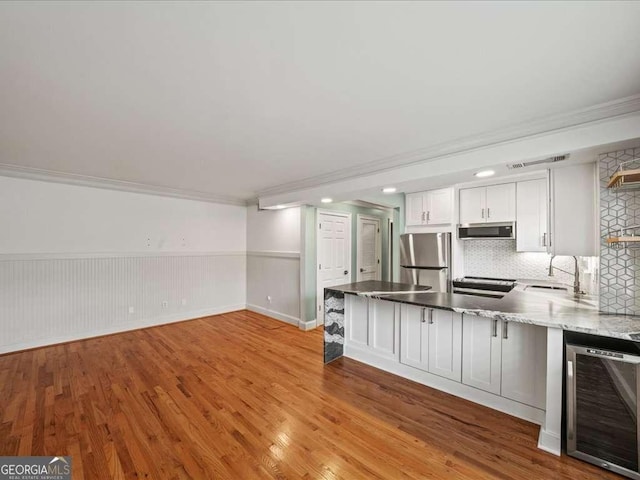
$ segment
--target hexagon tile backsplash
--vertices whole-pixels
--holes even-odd
[[[464,272],[466,276],[480,276],[502,278],[548,280],[568,284],[573,284],[573,276],[559,271],[554,272],[554,277],[548,277],[548,270],[550,255],[543,253],[517,253],[515,240],[502,240],[488,239],[486,240],[475,240],[465,241],[463,245],[464,251]],[[574,260],[570,257],[558,257],[554,262],[555,266],[571,272],[574,270]]]
[[[640,188],[633,190],[622,190],[608,189],[607,184],[611,176],[621,163],[637,159],[639,160],[624,167],[630,169],[640,169],[640,147],[602,154],[599,158],[600,215],[601,250],[600,263],[600,310],[607,313],[626,314],[640,314],[640,247],[617,248],[609,246],[606,242],[607,237],[616,234],[622,228],[640,224]]]

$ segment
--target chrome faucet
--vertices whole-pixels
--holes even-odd
[[[574,295],[578,296],[586,292],[581,291],[580,282],[579,269],[578,264],[578,260],[576,256],[573,256],[575,268],[574,273],[569,272],[553,265],[553,261],[556,255],[552,255],[550,260],[548,276],[554,276],[553,269],[559,270],[570,275],[574,275],[574,282],[573,287]]]

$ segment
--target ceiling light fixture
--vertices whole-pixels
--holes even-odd
[[[395,188],[397,187],[386,187],[382,189],[382,192],[386,194],[395,193],[397,189]]]
[[[484,170],[476,173],[474,175],[479,178],[489,177],[495,174],[495,171],[493,170]]]
[[[331,198],[325,197],[327,198],[322,198],[321,201],[323,203],[331,203],[333,201],[332,198]]]

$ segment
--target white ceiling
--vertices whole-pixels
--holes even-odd
[[[373,162],[466,137],[640,93],[640,2],[389,3],[347,2],[215,2],[1,3],[0,8],[0,163],[247,199],[276,186]]]

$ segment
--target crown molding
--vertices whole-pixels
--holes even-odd
[[[389,212],[393,212],[395,207],[392,207],[380,204],[370,202],[362,200],[348,200],[340,203],[349,204],[358,207],[373,209]]]
[[[329,173],[279,185],[260,191],[257,197],[263,197],[299,191],[361,176],[384,172],[394,169],[437,160],[443,157],[515,141],[528,137],[534,137],[554,132],[576,128],[591,123],[607,120],[611,118],[640,112],[640,94],[565,113],[554,115],[515,125],[507,128],[461,138],[418,150],[384,158]]]
[[[36,168],[0,163],[0,176],[12,177],[26,179],[105,189],[136,193],[162,196],[213,203],[241,206],[247,206],[247,200],[243,198],[223,195],[216,195],[205,192],[177,189],[169,187],[152,185],[105,178],[68,173]]]

